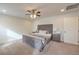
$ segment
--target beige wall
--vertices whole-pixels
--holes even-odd
[[[32,23],[26,19],[15,17],[3,15],[0,15],[0,26],[2,26],[17,32],[20,33],[30,33],[32,30]]]
[[[78,40],[79,40],[78,37],[78,20],[79,12],[72,12],[74,13],[69,13],[55,16],[48,17],[41,19],[35,21],[33,25],[33,31],[36,31],[37,29],[37,25],[40,24],[53,24],[53,32],[56,33],[58,32],[61,33],[61,41],[67,42],[68,43],[77,44]],[[73,29],[70,33],[70,30],[68,28],[70,27],[72,29]],[[71,34],[71,32],[72,32],[72,33]]]
[[[11,30],[20,34],[25,34],[33,32],[32,31],[32,22],[28,21],[27,20],[27,19],[20,18],[18,17],[8,16],[4,15],[0,15],[0,26]],[[1,40],[2,35],[0,38],[0,43],[2,41],[3,42],[7,40],[6,38],[2,39]]]

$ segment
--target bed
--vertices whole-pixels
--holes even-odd
[[[44,46],[51,38],[51,34],[41,33],[33,33],[33,35],[39,37],[43,38],[42,43],[43,41]]]
[[[46,24],[44,25],[38,25],[38,30],[37,31],[39,32],[35,32],[31,34],[33,35],[23,35],[23,42],[27,43],[34,48],[39,50],[40,51],[44,50],[43,49],[46,45],[52,38],[53,29],[53,25],[51,24]]]
[[[45,24],[41,25],[38,25],[37,29],[37,33],[34,33],[33,35],[44,38],[43,42],[44,44],[44,45],[48,43],[52,38],[53,28],[53,24]]]

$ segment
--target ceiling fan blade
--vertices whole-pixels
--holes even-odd
[[[40,17],[42,15],[36,15]]]
[[[29,10],[25,11],[28,12],[32,12]]]
[[[30,14],[24,14],[27,15],[32,15]]]
[[[37,13],[40,13],[40,11],[37,11]]]

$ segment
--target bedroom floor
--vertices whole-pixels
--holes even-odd
[[[60,42],[56,42],[52,41],[44,48],[44,51],[40,54],[51,55],[75,55],[73,54],[78,55],[79,55],[79,46],[77,45],[73,45],[65,43]]]
[[[31,55],[33,51],[33,48],[26,44],[21,42],[20,40],[16,41],[9,42],[3,45],[0,45],[0,55]]]
[[[77,55],[78,54],[79,56],[79,46],[75,45],[65,44],[67,43],[57,42],[52,41],[47,45],[46,46],[43,51],[44,52],[39,53],[39,55],[73,55],[73,54]],[[21,41],[17,41],[12,43],[10,41],[9,44],[8,44],[1,46],[0,47],[0,55],[32,55],[34,50],[33,48],[28,45],[25,44],[20,42]]]

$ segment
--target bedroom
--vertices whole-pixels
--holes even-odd
[[[3,55],[22,55],[43,54],[43,55],[47,54],[51,55],[50,54],[79,54],[79,37],[78,39],[79,33],[78,34],[79,27],[78,29],[79,25],[79,20],[77,19],[79,19],[78,15],[79,17],[79,7],[78,9],[79,4],[69,3],[45,3],[47,4],[41,3],[34,4],[28,3],[30,4],[26,3],[10,3],[12,4],[6,3],[0,3],[0,54]],[[69,10],[68,9],[69,6],[74,6],[72,5],[76,5],[76,7],[74,7]],[[35,39],[37,40],[34,40]]]

